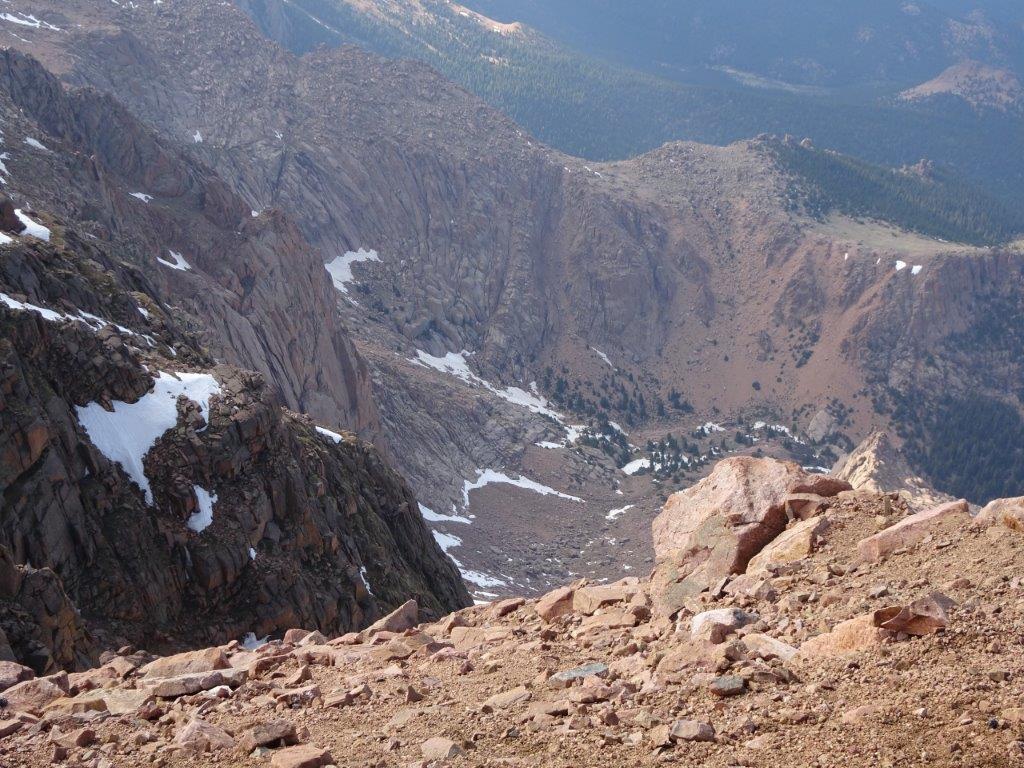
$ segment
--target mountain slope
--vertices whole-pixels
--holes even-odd
[[[299,54],[321,45],[355,44],[390,57],[412,58],[426,63],[507,114],[545,142],[568,153],[600,161],[633,156],[678,139],[725,145],[764,133],[812,138],[817,145],[895,168],[926,158],[980,184],[1019,207],[1023,168],[1018,161],[1021,131],[1020,110],[977,109],[981,102],[948,95],[906,102],[899,93],[972,56],[1012,71],[1024,61],[1024,40],[1011,23],[960,10],[941,11],[918,4],[918,14],[899,7],[867,9],[829,3],[811,13],[791,3],[774,4],[769,12],[750,2],[736,2],[728,12],[710,3],[677,7],[657,1],[625,6],[588,0],[563,4],[477,3],[473,9],[495,12],[501,23],[456,4],[434,0],[366,3],[347,0],[240,0],[239,4],[271,38]],[[535,24],[547,37],[518,21]]]
[[[419,63],[389,61],[348,46],[297,57],[272,45],[236,7],[190,2],[133,8],[35,2],[33,10],[74,33],[38,32],[33,48],[69,82],[88,83],[124,98],[130,108],[219,172],[254,209],[278,205],[321,250],[336,279],[335,307],[367,360],[391,456],[426,505],[439,538],[479,582],[534,592],[582,574],[604,576],[620,567],[646,568],[645,527],[667,485],[697,478],[718,455],[765,452],[827,466],[873,429],[921,425],[933,445],[956,445],[953,433],[909,416],[908,404],[928,410],[944,391],[966,401],[985,396],[1019,414],[1020,361],[982,333],[995,303],[1018,301],[1022,260],[1014,248],[949,243],[901,227],[810,206],[769,139],[718,147],[676,142],[627,162],[594,164],[547,149],[508,119]],[[969,467],[1000,466],[1003,477],[1016,478],[1017,457],[978,440]],[[908,457],[928,480],[942,483],[919,450]],[[978,502],[988,485],[961,491]]]
[[[68,93],[34,61],[9,50],[0,57],[0,100],[6,145],[5,188],[18,202],[4,199],[0,267],[0,367],[4,383],[0,406],[0,555],[4,562],[0,618],[0,651],[45,672],[95,663],[99,650],[132,642],[170,649],[283,630],[299,619],[331,631],[359,628],[414,595],[433,616],[469,602],[461,580],[425,527],[410,489],[367,443],[314,426],[311,418],[283,408],[295,394],[286,388],[305,361],[299,350],[285,362],[274,359],[274,300],[259,276],[266,263],[293,258],[290,289],[316,300],[307,278],[326,282],[320,267],[304,274],[297,259],[311,252],[289,221],[279,214],[257,222],[214,175],[169,147],[106,96],[87,91]],[[224,277],[244,262],[246,290],[267,300],[257,313],[229,303]],[[231,359],[268,362],[280,389],[256,373],[220,363],[200,339],[231,346]],[[217,231],[216,223],[228,219],[249,233]],[[152,193],[152,202],[130,196],[136,184]],[[314,340],[331,331],[329,319],[311,330]],[[356,355],[347,338],[338,335],[338,352]],[[205,237],[220,257],[214,262],[202,246]],[[168,210],[146,215],[160,198]],[[246,348],[246,330],[261,342]],[[332,425],[347,417],[332,408]]]

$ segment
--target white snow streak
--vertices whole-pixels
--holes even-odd
[[[21,233],[44,241],[49,241],[51,232],[48,228],[31,219],[20,209],[16,209],[14,213],[25,227],[25,230]]]
[[[443,515],[435,512],[421,503],[419,503],[419,509],[424,520],[431,522],[453,522],[463,524],[471,524],[472,520],[468,517],[457,515]]]
[[[620,508],[614,509],[609,511],[606,516],[606,520],[612,521],[616,519],[623,514],[634,507],[636,505],[630,504]]]
[[[315,428],[317,432],[332,440],[336,444],[340,444],[343,438],[339,433],[332,431],[321,426],[317,425]]]
[[[157,256],[157,261],[161,264],[172,269],[183,271],[191,270],[191,265],[186,261],[181,253],[169,250],[169,253],[173,260],[173,263]]]
[[[209,492],[205,489],[197,485],[193,485],[193,490],[198,503],[198,508],[189,518],[187,522],[187,527],[198,534],[211,525],[213,521],[213,506],[217,501],[217,495]]]
[[[469,495],[471,491],[482,488],[489,484],[508,484],[543,495],[554,495],[558,497],[576,502],[583,502],[582,498],[563,493],[525,477],[513,478],[506,474],[492,469],[477,470],[478,476],[475,481],[464,480],[463,496],[465,509],[469,507]]]

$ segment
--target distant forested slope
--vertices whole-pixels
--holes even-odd
[[[319,45],[356,44],[386,56],[420,59],[514,118],[541,141],[568,153],[594,160],[620,159],[645,152],[666,142],[685,139],[720,145],[766,133],[811,137],[814,143],[873,163],[899,167],[927,158],[986,187],[991,196],[1018,203],[1024,202],[1024,120],[1019,112],[977,111],[952,96],[914,104],[746,87],[736,84],[689,84],[585,55],[525,28],[515,34],[499,34],[447,3],[424,0],[416,6],[428,10],[429,16],[369,14],[342,0],[236,0],[271,37],[300,53]]]
[[[896,170],[867,163],[851,157],[800,145],[794,142],[773,141],[767,145],[780,165],[793,176],[793,203],[802,207],[811,215],[820,216],[836,211],[852,216],[878,219],[927,235],[957,242],[979,245],[993,245],[1015,240],[1024,232],[1024,213],[941,169],[923,168]]]

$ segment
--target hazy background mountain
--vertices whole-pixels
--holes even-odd
[[[810,8],[794,2],[670,2],[659,0],[625,4],[601,0],[565,0],[553,3],[528,0],[473,0],[464,6],[438,0],[237,0],[269,35],[300,54],[318,45],[356,44],[382,54],[422,60],[506,113],[545,142],[568,153],[594,160],[624,159],[680,138],[722,145],[762,133],[791,134],[870,162],[897,167],[925,158],[1017,205],[1024,169],[1024,136],[1018,75],[1024,63],[1024,11],[1011,2],[857,3],[824,2]],[[956,74],[965,64],[974,65],[971,78]]]

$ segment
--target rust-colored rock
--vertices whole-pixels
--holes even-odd
[[[999,524],[1018,532],[1024,532],[1024,496],[1012,498],[997,499],[990,502],[981,510],[975,519],[975,524],[981,527]]]
[[[535,609],[538,615],[546,622],[551,622],[561,616],[571,612],[573,608],[575,590],[571,587],[560,587],[548,593],[538,600]]]
[[[139,671],[140,677],[152,679],[176,677],[189,674],[201,673],[230,668],[230,664],[222,649],[218,648],[208,648],[160,658],[142,667]]]
[[[711,587],[728,575],[742,573],[752,558],[785,529],[787,521],[784,505],[785,498],[792,487],[806,480],[808,475],[796,464],[768,458],[732,457],[719,462],[709,476],[690,488],[671,496],[652,526],[657,563],[652,582],[652,597],[657,611],[667,615],[675,613],[702,591]]]
[[[274,751],[270,761],[271,768],[320,768],[333,762],[331,755],[327,750],[311,744],[304,744],[288,747]]]
[[[944,504],[909,516],[892,526],[860,541],[857,546],[859,554],[867,561],[876,561],[888,556],[897,549],[913,546],[921,541],[938,525],[946,521],[956,521],[965,527],[972,521],[967,501],[961,500]]]
[[[844,491],[852,490],[854,488],[849,481],[845,479],[828,475],[814,474],[810,475],[791,486],[788,492],[792,494],[811,494],[826,498],[835,496]]]
[[[950,598],[939,592],[932,593],[903,607],[895,607],[883,609],[875,613],[875,624],[886,630],[914,635],[926,635],[945,628],[948,623],[948,611],[954,604]]]
[[[875,613],[868,613],[839,623],[829,632],[808,639],[800,646],[796,655],[796,659],[807,659],[840,656],[866,650],[878,646],[893,637],[894,633],[878,626]]]
[[[813,553],[816,539],[826,531],[829,525],[827,519],[820,517],[813,517],[808,519],[799,521],[789,527],[756,555],[747,566],[746,573],[751,574],[767,570],[771,564],[784,564],[803,559]]]

